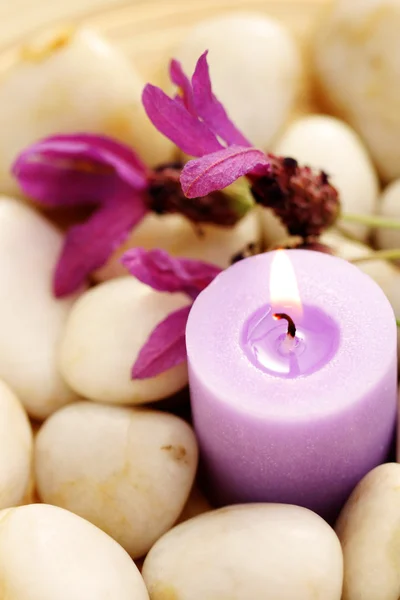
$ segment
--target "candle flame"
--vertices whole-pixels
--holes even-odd
[[[270,301],[273,311],[279,311],[284,307],[288,309],[288,312],[293,319],[297,319],[302,316],[303,310],[296,278],[294,270],[287,254],[282,250],[276,250],[272,263],[270,277]]]

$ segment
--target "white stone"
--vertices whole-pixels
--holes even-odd
[[[400,464],[390,463],[377,467],[364,477],[355,489],[344,507],[336,525],[336,530],[342,545],[344,558],[344,579],[343,600],[398,600],[400,593],[400,532],[399,528],[400,516]]]
[[[189,298],[182,294],[160,293],[141,283],[133,277],[127,276],[103,283],[85,292],[75,304],[71,312],[62,337],[60,351],[60,369],[66,381],[76,393],[91,400],[121,404],[142,404],[168,397],[184,387],[187,383],[187,366],[185,362],[155,377],[142,380],[131,380],[131,369],[136,360],[140,350],[155,327],[171,313],[190,303]]]
[[[237,12],[210,18],[197,24],[189,30],[184,41],[174,52],[174,56],[181,61],[186,72],[191,75],[198,57],[207,49],[211,76],[214,91],[239,129],[244,133],[255,146],[266,149],[284,124],[292,110],[299,91],[302,69],[299,52],[290,34],[282,24],[265,15],[251,12]]]
[[[334,250],[334,254],[349,261],[366,256],[371,256],[371,260],[364,261],[356,263],[358,267],[378,283],[382,288],[391,303],[396,315],[400,315],[400,270],[388,261],[373,258],[373,250],[364,244],[354,241],[348,239],[335,230],[330,230],[320,237],[321,242],[328,245]]]
[[[21,49],[18,60],[2,76],[0,91],[0,191],[13,193],[17,188],[9,173],[10,165],[22,149],[38,139],[51,134],[60,133],[90,132],[106,134],[116,138],[134,147],[144,160],[152,164],[169,160],[173,152],[173,144],[158,133],[145,114],[141,101],[141,95],[144,83],[126,57],[95,32],[88,29],[60,31]]]
[[[150,600],[139,571],[127,553],[112,539],[96,527],[76,515],[57,507],[40,504],[17,507],[0,511],[0,598],[12,600],[121,600]]]
[[[390,180],[400,176],[400,87],[397,82],[400,69],[400,39],[398,33],[400,26],[400,6],[398,0],[335,0],[330,11],[326,11],[325,20],[318,25],[316,38],[314,60],[318,81],[326,103],[354,127],[360,133],[367,145],[383,177]]]
[[[329,230],[321,236],[320,241],[333,249],[335,255],[350,261],[365,256],[372,256],[371,260],[356,263],[358,267],[378,283],[382,288],[392,305],[396,315],[400,316],[400,270],[388,261],[373,258],[373,250],[365,244],[350,240],[345,237],[335,230]]]
[[[135,558],[143,556],[158,538],[172,526],[179,516],[188,498],[197,467],[197,445],[193,431],[186,422],[173,415],[162,412],[104,405],[87,402],[80,402],[61,409],[47,420],[38,433],[35,446],[35,468],[38,491],[42,501],[65,508],[85,518],[102,529],[115,539]]]
[[[250,504],[229,507],[209,512],[177,526],[159,540],[150,551],[145,561],[142,573],[152,600],[178,599],[183,600],[249,599],[256,600],[310,600],[316,598],[327,600],[340,600],[342,584],[342,554],[339,542],[334,532],[325,521],[309,510],[296,506],[272,504]]]
[[[59,373],[57,365],[57,352],[61,333],[74,299],[73,297],[60,300],[54,298],[52,292],[52,283],[53,273],[62,245],[62,235],[40,215],[30,208],[11,198],[0,196],[0,377],[12,388],[31,416],[42,419],[59,407],[73,400],[77,397],[64,383]]]
[[[379,199],[379,214],[384,217],[394,218],[400,220],[400,179],[397,179],[387,186]],[[375,233],[375,237],[378,247],[382,249],[387,249],[400,248],[400,230],[382,228],[378,228]]]
[[[278,244],[282,244],[290,237],[287,228],[275,214],[272,209],[266,208],[262,206],[257,206],[257,211],[259,216],[262,235],[262,239],[266,249],[273,247]]]
[[[32,430],[25,411],[18,399],[8,386],[0,380],[0,510],[21,503],[28,488],[30,480],[32,459]]]
[[[356,263],[359,268],[373,279],[382,289],[386,295],[392,306],[396,317],[400,319],[400,270],[391,262],[373,258],[370,260]],[[349,261],[365,256],[369,256],[373,257],[373,250],[364,244],[349,240],[339,233],[334,230],[330,230],[321,236],[321,242],[326,244],[334,250],[334,254]],[[399,367],[400,365],[400,331],[398,327],[398,347]]]
[[[124,245],[117,250],[105,266],[96,272],[97,280],[106,280],[117,276],[126,275],[126,270],[120,263],[121,256],[128,249],[134,247],[142,247],[146,249],[157,248],[163,249],[175,256],[201,260],[226,268],[231,264],[231,259],[238,253],[242,251],[251,243],[259,248],[261,232],[257,211],[253,210],[242,219],[232,228],[227,228],[210,225],[201,225],[201,234],[190,221],[180,215],[168,215],[160,216],[153,214],[146,216],[142,223],[136,228]]]
[[[181,523],[199,515],[212,510],[212,507],[208,500],[204,495],[202,491],[195,485],[192,489],[185,505],[182,512],[179,517],[176,523]]]
[[[289,126],[277,142],[273,150],[277,155],[294,157],[301,165],[306,165],[326,172],[330,177],[330,181],[336,188],[340,195],[342,213],[353,213],[371,215],[376,211],[379,188],[377,175],[373,164],[360,138],[348,125],[338,119],[322,115],[311,115],[299,119]],[[361,239],[365,239],[368,229],[364,226],[342,222],[341,226]]]

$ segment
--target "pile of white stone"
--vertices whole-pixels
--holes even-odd
[[[202,259],[227,267],[232,256],[250,243],[276,244],[288,234],[268,210],[255,210],[229,231],[208,225],[200,238],[189,222],[177,215],[147,217],[127,242],[95,276],[96,285],[62,301],[52,296],[52,275],[63,241],[63,232],[20,195],[8,171],[17,153],[38,138],[57,132],[92,131],[110,135],[132,145],[150,165],[170,160],[175,150],[148,122],[140,102],[143,82],[129,61],[94,32],[77,29],[55,43],[51,39],[25,49],[0,82],[0,212],[0,600],[336,600],[397,600],[400,594],[400,464],[380,465],[359,484],[342,512],[335,529],[305,508],[271,504],[247,505],[213,510],[194,483],[198,460],[197,440],[190,426],[178,416],[145,405],[172,396],[187,385],[186,365],[178,366],[152,379],[132,382],[129,370],[149,333],[168,314],[189,301],[183,295],[158,293],[125,274],[118,260],[125,247],[162,247],[176,255]],[[246,14],[221,16],[195,26],[174,53],[190,73],[198,56],[207,48],[215,91],[236,123],[257,146],[327,171],[340,192],[344,213],[400,215],[400,123],[400,7],[395,1],[340,0],[319,26],[312,52],[320,91],[335,113],[346,119],[311,113],[305,100],[312,86],[295,41],[282,25],[265,16]],[[343,222],[322,237],[342,258],[357,259],[371,255],[368,227]],[[400,273],[395,265],[373,258],[359,264],[381,285],[400,318]],[[377,248],[400,247],[400,230],[376,234]],[[147,554],[141,575],[136,566]],[[392,183],[380,194],[380,181]]]

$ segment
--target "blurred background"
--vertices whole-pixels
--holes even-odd
[[[200,2],[196,0],[188,0],[184,2],[177,0],[38,0],[0,0],[0,47],[4,47],[16,41],[20,41],[28,33],[44,25],[50,24],[60,20],[90,17],[94,13],[106,8],[119,7],[137,7],[140,12],[154,12],[153,5],[163,6],[168,5],[168,12],[173,14],[181,11],[183,6],[189,12],[193,9],[197,12],[201,6],[205,14],[232,9],[252,9],[256,8],[295,23],[300,19],[300,28],[302,20],[300,12],[304,10],[308,15],[313,12],[328,0],[222,0],[216,2],[207,0]]]
[[[121,5],[136,4],[136,0],[130,0],[129,3],[124,0],[10,0],[0,0],[0,43],[2,47],[22,37],[27,33],[40,26],[53,22],[58,19],[71,18],[82,16],[102,8]]]

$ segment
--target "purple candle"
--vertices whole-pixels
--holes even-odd
[[[395,431],[397,387],[396,324],[392,308],[379,286],[352,264],[326,254],[302,250],[292,250],[267,253],[240,261],[219,275],[197,298],[191,310],[186,332],[190,386],[194,423],[207,476],[217,501],[222,504],[260,501],[290,503],[308,507],[328,519],[334,518],[354,486],[370,469],[385,461],[391,446]]]

